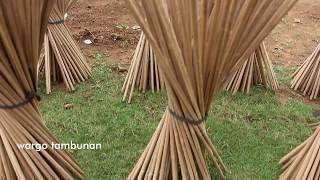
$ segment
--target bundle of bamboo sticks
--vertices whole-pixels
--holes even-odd
[[[280,160],[280,163],[282,166],[283,173],[281,175],[279,179],[282,180],[293,179],[291,180],[312,179],[320,179],[320,154],[318,153],[320,149],[320,125],[315,130],[311,137],[310,137],[304,142],[289,153]]]
[[[225,85],[232,76],[244,63],[285,14],[294,4],[297,0],[263,0],[259,1],[253,0],[186,0],[182,1],[162,0],[126,0],[156,54],[161,72],[164,78],[169,104],[159,125],[137,163],[127,179],[211,179],[207,166],[205,155],[208,154],[212,160],[221,178],[225,178],[224,173],[225,167],[217,151],[211,141],[206,131],[205,124],[212,100],[224,89]]]
[[[62,81],[65,85],[68,90],[71,91],[75,90],[75,84],[86,80],[90,77],[91,73],[90,67],[86,62],[85,58],[72,36],[68,28],[64,23],[65,15],[74,1],[75,0],[59,0],[56,5],[53,9],[50,15],[49,23],[46,34],[45,34],[43,54],[40,58],[38,70],[43,72],[45,77],[46,85],[46,93],[49,94],[51,93],[52,87],[51,87],[54,82]]]
[[[52,143],[57,143],[57,141],[45,126],[38,108],[38,104],[35,98],[38,97],[36,84],[37,74],[37,65],[44,34],[47,27],[49,13],[55,0],[11,0],[9,1],[0,1],[0,101],[0,179],[72,179],[76,177],[82,178],[82,172],[78,165],[69,153],[64,150],[57,150],[50,148],[42,151],[39,145],[43,148]],[[27,149],[21,149],[21,145],[26,145]]]
[[[306,60],[294,73],[293,75],[293,79],[291,83],[291,88],[295,90],[296,91],[298,90],[302,92],[304,96],[309,95],[311,100],[316,99],[317,99],[320,94],[320,43],[315,50]]]
[[[134,88],[136,87],[144,93],[147,89],[151,89],[152,92],[159,91],[164,88],[164,82],[162,77],[152,48],[151,47],[144,34],[142,32],[139,42],[135,51],[132,58],[131,64],[130,66],[122,88],[122,92],[124,93],[123,97],[123,101],[128,100],[128,103],[131,103],[132,96]]]
[[[274,90],[278,89],[279,85],[272,67],[272,65],[269,57],[264,43],[262,43],[246,61],[239,69],[234,75],[231,80],[228,84],[226,89],[234,94],[239,91],[248,93],[250,91],[251,87],[257,85],[261,85]]]
[[[309,126],[315,129],[315,131],[308,139],[285,156],[279,161],[282,166],[283,172],[280,177],[281,180],[290,179],[298,180],[303,179],[320,179],[320,154],[318,153],[320,149],[320,128],[319,123],[314,123]],[[319,74],[320,66],[320,43],[314,52],[307,59],[296,71],[293,75],[292,85],[291,88],[295,90],[299,90],[303,92],[303,95],[309,95],[311,100],[318,98],[319,94],[320,82],[320,72]]]

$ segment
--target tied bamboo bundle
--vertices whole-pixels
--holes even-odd
[[[320,149],[320,128],[319,123],[310,124],[310,127],[315,129],[314,133],[308,139],[285,156],[279,161],[282,166],[283,172],[280,177],[280,179],[292,179],[296,180],[305,179],[320,179],[320,154],[318,153]],[[299,90],[303,92],[303,95],[309,95],[311,100],[318,98],[319,94],[320,82],[320,72],[319,74],[320,66],[320,43],[314,52],[307,59],[296,71],[293,75],[294,77],[291,88],[295,90]]]
[[[272,67],[272,65],[269,57],[264,43],[262,43],[246,61],[233,76],[226,89],[234,94],[239,91],[248,93],[250,91],[251,87],[257,85],[261,85],[274,90],[278,89],[279,85]]]
[[[91,73],[90,67],[86,62],[85,58],[72,36],[68,28],[64,23],[64,18],[66,13],[70,8],[74,0],[59,0],[54,7],[50,15],[50,21],[45,35],[44,44],[44,54],[40,57],[39,66],[39,71],[43,72],[45,77],[46,85],[46,93],[50,95],[52,88],[52,83],[60,81],[64,82],[66,88],[70,91],[75,91],[75,84],[86,80],[90,77]]]
[[[78,165],[69,153],[64,150],[56,150],[49,148],[45,150],[38,151],[35,149],[28,150],[19,148],[18,145],[47,145],[58,142],[45,126],[41,116],[36,99],[38,97],[36,85],[37,73],[37,65],[41,47],[50,12],[55,1],[53,0],[11,0],[9,1],[0,1],[0,101],[0,179],[8,179],[12,180],[17,179],[73,179],[73,177],[82,177],[82,172]]]
[[[280,163],[282,166],[283,173],[281,175],[279,179],[284,180],[291,179],[289,180],[314,179],[320,179],[320,156],[319,152],[320,148],[320,125],[315,130],[311,137],[310,137],[304,142],[289,153],[280,160]]]
[[[122,92],[124,93],[123,98],[124,102],[127,98],[129,103],[131,103],[132,96],[134,88],[136,87],[145,94],[146,89],[151,89],[152,92],[159,91],[164,88],[164,82],[161,76],[161,74],[158,66],[156,60],[153,50],[151,47],[144,34],[142,33],[138,44],[133,56],[129,70],[122,88]]]
[[[293,76],[293,79],[291,83],[291,88],[295,90],[296,91],[298,90],[302,92],[305,97],[306,95],[310,96],[310,100],[317,99],[320,93],[319,88],[320,90],[320,44],[319,44],[316,49],[306,60],[295,72],[292,76]]]
[[[146,148],[128,177],[129,180],[138,179],[211,179],[205,158],[206,154],[210,156],[221,178],[225,178],[224,174],[225,168],[217,150],[212,143],[206,131],[205,124],[212,100],[223,90],[224,86],[236,71],[254,51],[284,15],[294,4],[296,0],[227,0],[187,0],[183,1],[161,0],[126,0],[156,54],[159,61],[157,61],[164,79],[169,101],[168,107],[159,125]]]

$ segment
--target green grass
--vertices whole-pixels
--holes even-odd
[[[102,143],[102,150],[76,150],[72,152],[85,172],[87,179],[96,180],[100,179],[117,180],[125,179],[139,157],[155,129],[166,107],[166,97],[165,92],[154,94],[150,93],[143,94],[135,93],[132,104],[121,103],[121,88],[124,76],[112,71],[113,67],[109,65],[105,65],[102,57],[97,55],[97,62],[92,79],[78,86],[76,92],[70,93],[55,89],[50,96],[43,95],[41,106],[42,112],[47,126],[61,142],[67,143],[71,141],[78,143]],[[314,121],[311,113],[312,107],[294,99],[289,100],[287,104],[281,104],[273,92],[260,88],[255,88],[249,95],[240,93],[234,96],[228,93],[222,93],[215,101],[210,114],[207,125],[209,135],[216,146],[229,170],[227,174],[228,179],[276,179],[280,173],[278,162],[280,158],[300,143],[310,135],[311,131],[303,125],[307,122]],[[72,103],[74,108],[67,110],[62,106],[66,103]],[[208,163],[213,177],[215,173],[212,163]]]
[[[296,68],[291,68],[278,65],[274,65],[273,67],[275,72],[277,76],[278,82],[284,86],[290,87],[291,77],[291,75],[295,72]]]

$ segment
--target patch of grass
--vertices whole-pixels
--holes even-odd
[[[285,86],[290,87],[291,79],[292,81],[291,75],[295,72],[295,68],[291,68],[278,65],[274,65],[273,67],[277,77],[279,84]]]
[[[223,158],[224,162],[229,168],[228,179],[276,179],[281,172],[278,163],[281,157],[287,153],[292,149],[305,140],[311,132],[303,124],[312,118],[312,108],[296,100],[291,100],[285,105],[281,104],[273,93],[264,89],[254,88],[250,95],[239,93],[233,96],[228,93],[224,93],[218,97],[212,109],[211,116],[208,120],[208,131]]]
[[[124,76],[111,71],[113,68],[105,64],[102,55],[96,55],[96,66],[92,79],[79,85],[75,93],[67,93],[63,91],[55,91],[49,96],[43,95],[41,106],[46,125],[61,142],[66,143],[72,141],[76,143],[102,143],[102,150],[76,150],[72,152],[86,173],[86,179],[113,179],[118,180],[126,178],[149,141],[166,107],[166,97],[165,92],[153,94],[149,92],[145,94],[135,92],[132,104],[121,103],[121,88]],[[250,95],[239,93],[234,96],[228,93],[223,93],[215,100],[207,124],[209,135],[216,146],[229,170],[227,174],[229,179],[276,179],[280,172],[280,168],[277,164],[280,158],[300,143],[310,135],[311,131],[303,125],[311,119],[311,107],[295,100],[291,100],[285,105],[281,104],[273,93],[262,88],[254,88]],[[64,103],[70,103],[75,106],[67,111],[63,108]],[[208,163],[213,177],[215,173],[212,163]]]

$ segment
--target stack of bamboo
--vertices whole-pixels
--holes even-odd
[[[320,126],[318,126],[312,136],[310,137],[304,142],[289,153],[280,160],[280,163],[282,166],[283,173],[281,175],[279,179],[282,180],[293,179],[291,180],[311,179],[313,180],[320,179],[320,154],[318,153],[320,149]]]
[[[262,43],[239,69],[234,75],[231,80],[228,84],[226,90],[235,93],[239,91],[248,93],[250,91],[251,87],[257,85],[261,85],[274,90],[278,89],[279,85],[272,67],[272,65],[265,47],[264,43]]]
[[[318,153],[320,150],[320,128],[319,123],[315,123],[310,125],[310,127],[315,128],[315,132],[308,139],[285,156],[280,160],[280,163],[283,167],[284,171],[280,177],[280,179],[293,179],[297,180],[304,179],[320,179],[320,154]],[[315,99],[319,96],[320,80],[320,43],[315,51],[311,55],[294,74],[294,78],[292,82],[292,88],[295,90],[301,90],[303,93],[303,95],[309,95],[311,99]]]
[[[152,92],[159,91],[164,88],[164,82],[161,75],[153,50],[151,47],[144,34],[142,33],[138,44],[133,56],[129,70],[122,88],[123,94],[124,92],[123,99],[124,102],[128,97],[128,103],[131,103],[132,96],[134,88],[136,87],[144,93],[147,89],[151,89]]]
[[[206,152],[213,161],[221,178],[225,178],[224,173],[225,167],[218,153],[207,134],[204,122],[210,109],[212,100],[221,92],[234,73],[239,69],[279,21],[294,4],[297,0],[227,0],[186,0],[182,1],[162,0],[126,0],[157,56],[157,62],[161,70],[161,74],[164,78],[169,104],[158,127],[140,158],[127,179],[210,179],[205,156]]]
[[[82,178],[82,172],[78,165],[67,151],[63,150],[57,150],[50,148],[43,150],[37,151],[35,147],[40,148],[39,145],[43,147],[52,143],[57,143],[57,141],[51,134],[44,124],[35,98],[38,97],[36,85],[37,73],[37,64],[43,39],[47,26],[49,13],[55,0],[11,0],[9,1],[0,1],[0,104],[0,179],[72,179],[76,177]],[[22,149],[17,146],[20,145],[32,145],[33,149]]]
[[[91,72],[90,68],[85,59],[78,46],[72,36],[68,28],[64,23],[65,15],[74,1],[75,0],[59,0],[50,15],[49,24],[45,35],[44,44],[44,54],[40,58],[38,70],[44,72],[46,83],[46,93],[50,95],[52,88],[52,83],[59,81],[63,81],[66,87],[70,91],[75,90],[75,84],[79,82],[87,80],[90,76]]]
[[[320,44],[319,44],[316,49],[306,60],[295,72],[293,75],[293,79],[291,83],[291,88],[297,91],[298,90],[302,92],[304,96],[309,95],[311,100],[316,99],[317,99],[320,94]]]

